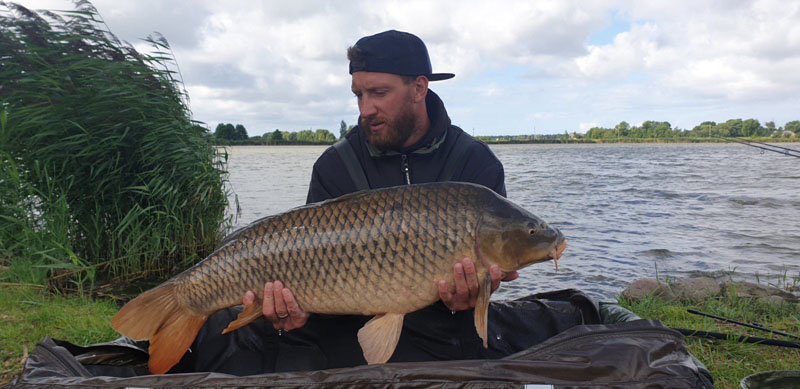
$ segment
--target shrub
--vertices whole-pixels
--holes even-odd
[[[166,39],[147,39],[157,50],[152,54],[141,54],[128,44],[120,42],[107,28],[90,2],[78,2],[75,11],[57,13],[46,11],[35,12],[18,5],[0,2],[0,183],[0,266],[7,266],[4,278],[41,283],[46,279],[63,288],[67,280],[89,286],[97,277],[130,279],[141,276],[164,276],[207,255],[218,241],[226,219],[223,213],[228,203],[224,189],[226,154],[217,152],[202,128],[192,121],[183,89],[169,68],[174,64]]]

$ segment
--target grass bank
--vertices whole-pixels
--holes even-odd
[[[67,297],[53,294],[35,286],[11,286],[6,284],[0,287],[0,387],[10,384],[14,377],[21,372],[23,358],[36,347],[36,343],[46,336],[66,340],[79,345],[102,342],[116,339],[119,335],[108,324],[118,308],[111,299],[94,299],[76,296]]]
[[[620,305],[632,311],[641,317],[659,320],[669,327],[689,329],[792,341],[794,339],[778,336],[771,336],[769,333],[719,321],[687,312],[687,308],[747,323],[757,322],[766,327],[796,335],[800,334],[800,307],[795,303],[784,303],[778,304],[750,298],[741,298],[732,293],[727,293],[722,296],[699,301],[667,302],[653,297],[634,302],[620,298]],[[733,340],[711,340],[687,336],[686,341],[690,352],[708,367],[714,378],[716,388],[738,388],[743,378],[754,373],[772,370],[796,370],[800,365],[800,349],[740,343]]]
[[[39,341],[45,336],[66,340],[79,345],[102,342],[115,339],[119,336],[109,325],[110,320],[118,308],[112,299],[93,299],[85,297],[56,295],[34,286],[13,286],[5,285],[0,287],[0,386],[9,384],[21,370],[23,360],[27,352],[31,352]],[[637,302],[621,300],[619,304],[642,317],[660,320],[667,326],[766,338],[771,336],[767,333],[730,324],[719,323],[712,319],[687,313],[688,308],[745,322],[759,322],[770,328],[794,334],[800,334],[800,307],[796,304],[778,304],[743,298],[730,294],[723,297],[693,302],[666,302],[652,297]],[[741,379],[753,373],[770,370],[797,369],[800,364],[800,350],[786,348],[740,343],[732,340],[721,341],[687,337],[689,351],[709,368],[718,388],[737,388]]]

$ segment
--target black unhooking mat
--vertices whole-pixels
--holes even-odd
[[[489,348],[484,350],[476,335],[456,332],[448,335],[448,324],[437,323],[428,331],[423,323],[442,314],[434,307],[407,315],[398,350],[388,364],[363,366],[359,348],[348,333],[364,319],[351,317],[352,323],[341,326],[331,326],[332,317],[312,316],[305,328],[279,335],[263,320],[226,335],[218,334],[236,314],[236,308],[212,315],[181,362],[166,375],[149,375],[146,364],[148,356],[145,345],[121,338],[113,342],[82,347],[49,338],[42,340],[27,361],[14,387],[279,387],[283,388],[328,387],[523,387],[534,384],[552,385],[557,388],[575,387],[598,388],[713,388],[711,376],[702,364],[690,355],[680,334],[656,321],[640,319],[628,311],[612,304],[599,304],[577,290],[561,290],[490,305]],[[452,321],[468,320],[470,312],[452,314]]]

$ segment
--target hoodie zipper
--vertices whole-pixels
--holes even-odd
[[[402,162],[401,169],[404,175],[405,179],[407,185],[411,185],[410,175],[410,171],[408,162],[408,158],[406,154],[401,154],[401,160]]]

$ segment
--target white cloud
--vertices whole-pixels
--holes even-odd
[[[533,120],[548,119],[556,118],[560,117],[564,114],[563,113],[555,112],[536,112],[526,115],[526,119],[533,121]]]
[[[623,78],[632,72],[642,70],[654,65],[653,57],[659,51],[656,42],[658,40],[659,30],[657,26],[651,23],[634,26],[630,31],[619,33],[614,39],[613,44],[601,46],[590,46],[588,55],[576,58],[575,63],[581,75],[592,78]]]
[[[673,2],[662,1],[633,3],[627,13],[632,18],[644,20],[643,24],[636,25],[628,32],[619,33],[611,45],[589,47],[589,54],[574,59],[580,75],[594,79],[623,79],[641,71],[659,83],[658,87],[703,98],[712,97],[730,100],[762,99],[770,95],[785,95],[795,93],[800,87],[800,78],[793,69],[800,65],[800,2],[765,1],[699,2],[678,6]]]
[[[504,90],[495,83],[489,83],[491,84],[484,85],[478,88],[475,88],[477,92],[481,95],[485,97],[493,98],[504,95]]]
[[[214,125],[219,121],[245,123],[252,135],[278,128],[337,127],[339,120],[353,121],[357,111],[350,93],[345,50],[361,37],[391,28],[413,32],[427,42],[435,72],[456,72],[456,79],[435,86],[455,96],[446,101],[455,121],[522,132],[534,118],[538,129],[560,131],[564,129],[652,118],[680,123],[681,118],[651,117],[662,113],[696,118],[712,107],[717,112],[744,111],[767,120],[797,119],[795,112],[775,111],[800,101],[800,2],[796,0],[704,0],[694,2],[614,0],[592,1],[532,0],[482,1],[382,1],[358,0],[349,2],[311,1],[181,1],[151,0],[123,3],[111,0],[95,0],[96,6],[115,34],[132,43],[154,31],[161,31],[172,44],[189,92],[195,117]],[[590,34],[606,27],[611,18],[623,18],[632,28],[617,34],[609,45],[589,46]],[[73,5],[65,0],[22,0],[22,4],[33,8],[70,9]]]

